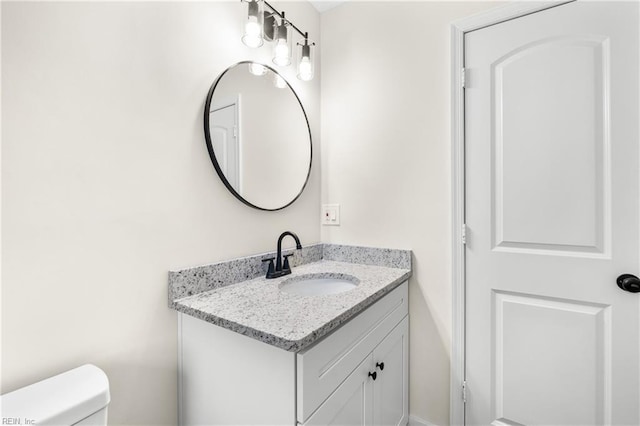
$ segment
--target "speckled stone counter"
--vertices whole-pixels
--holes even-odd
[[[394,250],[320,244],[309,248],[305,252],[296,254],[299,258],[294,264],[291,275],[268,280],[263,276],[265,264],[261,271],[257,262],[271,254],[251,257],[180,271],[170,272],[170,307],[178,311],[286,350],[296,352],[306,348],[330,333],[381,298],[411,276],[411,251]],[[340,274],[355,277],[359,282],[354,289],[337,294],[305,296],[280,291],[281,283],[309,274],[319,277]],[[260,275],[239,279],[248,274]],[[323,259],[325,252],[331,260]],[[248,272],[243,266],[251,265]]]

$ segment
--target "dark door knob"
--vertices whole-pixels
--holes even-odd
[[[375,372],[369,372],[368,375],[370,378],[371,376],[374,381],[375,381],[377,377],[377,373]]]
[[[381,371],[384,370],[384,362],[380,362],[382,363],[376,363],[376,367],[380,369]]]
[[[640,279],[632,274],[621,274],[617,279],[616,283],[622,290],[633,293],[640,293]]]

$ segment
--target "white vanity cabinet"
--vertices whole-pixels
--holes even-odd
[[[405,282],[317,343],[297,353],[289,352],[183,314],[179,315],[179,424],[184,425],[244,425],[248,424],[265,425],[406,425],[408,421],[408,286]]]

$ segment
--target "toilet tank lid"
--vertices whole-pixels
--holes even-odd
[[[109,384],[106,374],[99,368],[91,364],[87,364],[6,394],[0,397],[0,415],[3,419],[10,418],[20,418],[23,425],[28,420],[38,425],[57,424],[73,424],[99,411],[107,406],[110,401]]]

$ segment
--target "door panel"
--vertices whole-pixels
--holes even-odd
[[[495,246],[510,252],[524,249],[605,254],[605,242],[610,239],[609,148],[608,94],[609,80],[608,42],[605,37],[581,36],[546,39],[515,49],[491,65],[494,130],[493,143],[494,220]]]
[[[373,415],[372,408],[372,391],[373,381],[368,377],[368,373],[372,371],[372,355],[368,355],[362,362],[310,417],[305,426],[335,425],[338,426],[362,426],[371,424]]]
[[[385,367],[376,366],[377,378],[374,384],[373,391],[374,425],[386,426],[405,425],[408,420],[408,330],[408,317],[405,317],[384,339],[373,352],[373,359],[374,365],[383,363]]]
[[[610,306],[543,297],[525,294],[493,291],[495,338],[493,350],[495,357],[493,366],[495,389],[493,404],[496,408],[496,418],[517,419],[521,424],[576,425],[604,424],[605,412],[610,412],[611,396],[610,392],[611,314]]]
[[[622,273],[640,274],[640,197],[638,109],[638,41],[639,11],[637,2],[587,2],[577,1],[465,34],[465,66],[468,78],[465,90],[465,220],[467,225],[466,268],[466,338],[467,424],[586,425],[640,425],[640,296],[619,290],[615,278]]]

